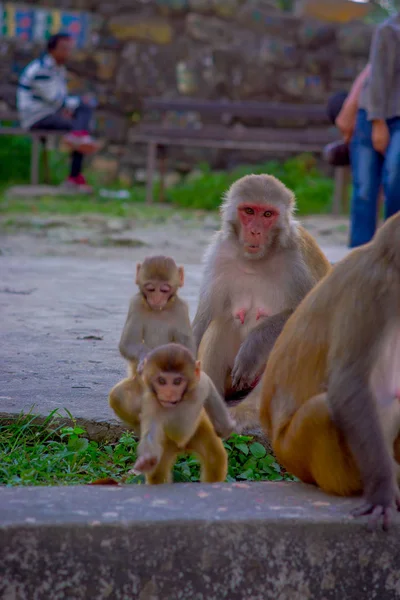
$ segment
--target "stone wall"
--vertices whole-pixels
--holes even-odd
[[[106,139],[105,158],[112,156],[114,161],[109,166],[113,174],[121,167],[125,173],[143,163],[143,151],[133,151],[129,144],[129,131],[140,118],[140,100],[147,96],[173,97],[179,95],[206,98],[248,99],[306,103],[325,103],[331,92],[348,88],[367,60],[372,31],[370,26],[357,22],[341,25],[304,20],[276,9],[273,2],[266,0],[57,0],[33,1],[24,5],[36,12],[42,7],[59,14],[57,18],[47,18],[56,27],[60,22],[60,11],[85,11],[88,15],[89,27],[82,47],[78,49],[70,66],[70,92],[94,91],[105,114],[98,122],[99,133]],[[14,27],[14,36],[9,36],[5,27],[0,38],[0,108],[14,105],[16,81],[21,70],[39,51],[42,43],[28,39],[35,36],[25,33],[22,37]],[[200,153],[188,151],[185,156],[197,160]]]

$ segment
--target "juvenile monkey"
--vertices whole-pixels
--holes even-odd
[[[288,317],[308,292],[330,269],[329,263],[312,236],[295,221],[293,214],[295,201],[293,193],[279,180],[269,175],[248,175],[235,182],[228,191],[221,209],[222,226],[205,254],[205,265],[197,313],[193,322],[194,335],[203,370],[210,376],[220,393],[229,399],[235,391],[252,388],[262,373],[271,350]],[[232,409],[235,417],[240,425],[242,406]],[[258,421],[258,411],[253,409],[253,420]]]
[[[122,380],[110,391],[109,402],[111,407],[121,419],[137,430],[139,423],[141,388],[140,378],[135,377],[138,368],[148,352],[158,346],[172,342],[179,343],[194,351],[194,342],[187,303],[178,297],[177,293],[179,288],[184,285],[184,267],[178,267],[172,258],[163,256],[153,256],[145,259],[142,264],[138,263],[136,269],[136,283],[140,290],[131,300],[128,313],[119,344],[120,353],[129,363],[129,377]]]
[[[261,384],[261,423],[267,432],[277,459],[292,473],[305,482],[316,484],[326,492],[346,496],[363,493],[365,503],[353,514],[358,515],[371,514],[370,521],[372,525],[382,517],[384,530],[388,527],[392,511],[400,508],[400,495],[397,480],[400,457],[400,214],[396,214],[378,230],[372,242],[353,251],[344,259],[310,292],[287,322],[270,355]]]
[[[138,449],[138,457],[134,467],[135,472],[146,474],[146,481],[150,484],[157,484],[171,481],[171,471],[178,454],[185,452],[192,452],[199,456],[201,464],[201,482],[219,482],[225,480],[227,473],[227,455],[221,439],[217,434],[223,437],[229,436],[235,425],[223,400],[219,395],[210,379],[205,373],[200,371],[200,365],[186,348],[177,344],[167,344],[154,350],[145,357],[141,376],[144,388],[141,419],[141,437]],[[211,415],[213,425],[206,411]]]
[[[122,356],[129,361],[133,375],[136,371],[136,368],[150,350],[160,345],[172,342],[179,343],[194,351],[194,342],[187,303],[177,296],[178,289],[184,285],[184,267],[178,267],[172,258],[164,256],[153,256],[147,258],[136,266],[136,283],[140,290],[131,300],[128,313],[119,344],[119,349]]]

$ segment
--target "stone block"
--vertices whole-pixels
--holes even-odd
[[[173,16],[185,13],[189,8],[189,0],[156,0],[154,2],[161,14],[165,15],[169,15]]]
[[[300,22],[298,18],[290,14],[286,14],[281,12],[274,12],[257,7],[251,4],[246,4],[242,9],[238,11],[238,23],[247,27],[263,35],[274,36],[279,37],[285,40],[291,40],[295,42]]]
[[[230,18],[234,17],[237,13],[237,11],[241,4],[241,0],[212,0],[212,7],[213,11],[217,16],[225,18]]]
[[[309,19],[301,22],[298,31],[298,39],[301,46],[310,49],[318,48],[335,40],[336,32],[334,25],[321,22],[316,20]]]
[[[319,75],[306,75],[299,71],[300,72],[286,73],[282,73],[279,78],[278,83],[279,89],[286,95],[294,99],[301,99],[304,101],[314,101],[316,102],[324,100],[326,95],[325,85],[322,79]]]
[[[275,37],[276,38],[264,36],[262,40],[260,48],[260,59],[263,64],[281,67],[295,67],[298,65],[300,57],[298,47],[293,44],[287,43],[279,38]]]
[[[354,22],[341,26],[338,30],[337,36],[338,42],[338,48],[340,53],[360,56],[364,56],[367,63],[373,32],[373,27],[359,22]]]
[[[118,58],[116,52],[108,50],[103,50],[94,52],[94,59],[96,63],[97,67],[96,72],[98,79],[106,81],[112,79],[115,73]]]
[[[194,12],[202,13],[206,13],[211,12],[213,5],[213,0],[189,0],[189,9]]]
[[[99,180],[104,184],[113,182],[117,177],[118,172],[119,164],[117,159],[101,155],[97,155],[90,161],[90,169],[95,172]]]
[[[116,39],[123,41],[130,40],[134,40],[159,44],[169,44],[172,40],[173,34],[173,30],[171,26],[167,21],[156,18],[139,17],[129,13],[118,15],[110,19],[109,25],[109,29]]]
[[[87,599],[190,600],[334,600],[341,599],[395,600],[400,598],[399,580],[400,556],[398,549],[400,523],[397,515],[391,532],[367,532],[365,519],[352,519],[348,514],[361,500],[327,496],[311,486],[295,483],[238,483],[229,484],[179,484],[155,486],[97,486],[14,488],[0,490],[2,513],[0,528],[1,598],[37,598],[41,600]]]
[[[214,17],[206,17],[200,14],[190,13],[186,18],[186,32],[194,40],[206,43],[219,45],[233,41],[235,34],[234,29],[230,23]]]
[[[365,58],[347,58],[346,61],[343,61],[333,64],[332,75],[333,78],[350,82],[353,82],[360,73],[365,66],[366,62]]]
[[[296,5],[296,14],[301,17],[306,18],[314,18],[323,21],[333,22],[342,24],[358,20],[366,16],[370,9],[370,2],[356,2],[352,0],[297,0]]]

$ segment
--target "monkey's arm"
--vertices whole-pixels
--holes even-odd
[[[192,353],[196,353],[196,347],[193,333],[189,317],[189,313],[187,305],[182,303],[182,304],[179,310],[181,314],[177,315],[178,326],[174,329],[173,334],[173,338],[171,341],[182,345],[189,349]]]
[[[141,319],[139,306],[137,300],[133,299],[130,305],[127,317],[119,343],[119,350],[121,354],[125,359],[130,361],[135,360],[138,362],[142,361],[150,349],[144,344],[144,327]]]
[[[155,414],[153,417],[145,414],[142,418],[141,425],[141,437],[137,453],[137,459],[133,468],[133,472],[140,473],[150,471],[156,467],[162,456],[165,439],[164,431],[162,423],[157,418]]]
[[[256,379],[266,364],[270,353],[286,322],[293,312],[293,309],[288,309],[263,320],[248,336],[239,349],[231,375],[233,386],[238,389],[250,386]]]
[[[206,389],[206,396],[204,406],[213,425],[218,436],[224,438],[229,437],[236,427],[236,423],[232,418],[224,401],[210,378],[203,371],[201,376],[204,381],[204,386]]]
[[[354,360],[344,362],[338,360],[331,372],[329,379],[327,398],[335,424],[343,432],[360,471],[363,487],[364,504],[354,513],[355,515],[372,514],[372,521],[383,515],[384,527],[388,526],[391,511],[400,505],[400,496],[398,487],[394,477],[393,465],[378,417],[376,403],[370,389],[369,378],[371,367]]]

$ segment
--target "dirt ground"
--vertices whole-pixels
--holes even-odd
[[[156,218],[150,221],[142,219],[111,218],[99,215],[50,217],[9,215],[0,217],[0,253],[4,256],[61,256],[103,259],[109,261],[128,258],[134,261],[143,259],[146,255],[160,253],[172,255],[178,263],[197,264],[201,263],[203,253],[213,234],[220,227],[217,215],[192,215],[186,218],[177,214],[168,219]],[[317,240],[321,246],[338,247],[346,247],[348,232],[348,219],[343,217],[324,216],[304,217],[301,222]]]

